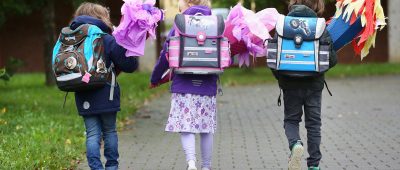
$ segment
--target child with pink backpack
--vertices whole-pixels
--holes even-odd
[[[171,107],[165,129],[168,132],[176,132],[181,134],[181,138],[182,146],[186,156],[187,165],[187,169],[192,170],[197,170],[196,166],[195,141],[195,134],[200,134],[201,140],[201,144],[202,170],[207,170],[211,169],[211,165],[213,144],[213,135],[216,129],[217,121],[217,106],[216,99],[219,77],[218,75],[223,72],[224,68],[229,66],[230,62],[230,58],[228,41],[222,35],[225,27],[222,16],[211,16],[210,0],[179,0],[179,10],[183,13],[176,16],[174,28],[170,32],[159,59],[155,67],[151,77],[151,87],[153,88],[160,85],[163,81],[163,77],[169,68],[172,82],[171,89]]]

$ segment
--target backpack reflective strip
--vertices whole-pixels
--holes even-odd
[[[178,61],[179,60],[179,56],[175,56],[171,57],[171,55],[168,60],[173,61]]]
[[[88,71],[87,69],[88,72],[92,69],[94,57],[92,56],[87,63],[88,65]]]
[[[313,61],[295,61],[281,60],[280,63],[283,64],[289,64],[304,65],[315,65],[315,62]]]
[[[178,46],[169,46],[169,49],[179,50],[181,48]]]
[[[329,62],[320,62],[320,65],[329,65]]]
[[[276,63],[276,59],[267,59],[267,62],[272,63]]]
[[[219,60],[216,58],[183,58],[183,61],[205,61],[216,62]]]
[[[286,53],[301,54],[313,54],[316,52],[312,51],[308,51],[296,50],[282,50],[282,53]]]
[[[202,50],[207,51],[217,51],[217,48],[213,47],[184,47],[184,50],[193,51],[204,51]]]
[[[59,81],[61,82],[63,81],[67,81],[72,80],[83,76],[82,75],[81,73],[70,73],[72,74],[63,75],[65,76],[60,76],[56,78],[58,82]]]

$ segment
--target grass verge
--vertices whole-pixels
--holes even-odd
[[[0,81],[0,169],[67,169],[74,168],[84,156],[85,146],[84,126],[82,118],[78,116],[76,108],[73,94],[69,95],[64,110],[62,107],[65,93],[61,92],[55,87],[48,87],[44,86],[44,74],[19,74],[14,77],[6,84]],[[149,73],[136,73],[134,74],[122,74],[118,79],[122,87],[121,96],[121,106],[122,110],[118,115],[118,127],[122,128],[128,121],[127,117],[133,114],[142,103],[153,95],[166,89],[165,87],[150,91],[148,88]]]

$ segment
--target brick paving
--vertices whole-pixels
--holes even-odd
[[[335,80],[327,80],[334,96],[330,97],[325,89],[323,93],[322,119],[323,123],[322,132],[322,142],[321,147],[323,156],[321,164],[322,169],[345,170],[359,169],[364,170],[376,169],[383,170],[391,170],[400,169],[400,76],[385,76],[381,77],[358,78]],[[224,96],[218,98],[218,127],[215,136],[213,163],[213,169],[229,170],[234,169],[240,170],[287,169],[288,146],[283,127],[283,108],[276,105],[277,98],[279,91],[276,84],[261,85],[240,87],[230,87],[224,89]],[[135,119],[135,123],[126,131],[119,133],[120,148],[120,169],[155,170],[184,169],[186,165],[178,134],[164,132],[164,125],[169,112],[170,102],[169,98],[170,94],[165,94],[140,110]],[[300,130],[303,141],[307,140],[303,121]],[[305,169],[307,153],[304,154],[303,169]],[[88,169],[85,162],[78,169]],[[200,161],[199,144],[197,144],[198,158]]]

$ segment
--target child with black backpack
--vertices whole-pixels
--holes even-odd
[[[320,151],[321,133],[321,104],[322,92],[325,82],[324,72],[336,65],[336,54],[332,47],[332,41],[328,33],[325,29],[325,19],[317,17],[324,12],[324,0],[290,0],[288,16],[281,16],[278,20],[276,27],[277,34],[274,39],[270,40],[268,44],[268,49],[267,64],[272,70],[279,83],[279,85],[283,92],[284,104],[284,127],[291,152],[289,160],[289,170],[301,170],[301,159],[304,149],[299,133],[299,124],[302,120],[303,110],[304,108],[305,122],[305,126],[307,130],[307,143],[309,156],[307,159],[307,165],[309,170],[318,170],[320,161],[322,156]],[[280,105],[280,96],[278,100],[278,105]]]
[[[71,92],[75,92],[75,99],[79,114],[83,117],[86,129],[86,154],[89,165],[91,169],[104,169],[100,157],[101,138],[104,142],[104,155],[106,158],[105,168],[110,170],[117,169],[119,164],[118,141],[116,126],[116,120],[117,112],[120,111],[120,88],[116,81],[116,70],[130,73],[137,69],[138,63],[136,57],[125,57],[126,49],[117,44],[112,34],[113,26],[110,21],[110,14],[106,7],[93,3],[84,3],[79,6],[75,13],[75,17],[69,26],[63,29],[53,51],[53,69],[57,84],[62,91]]]

